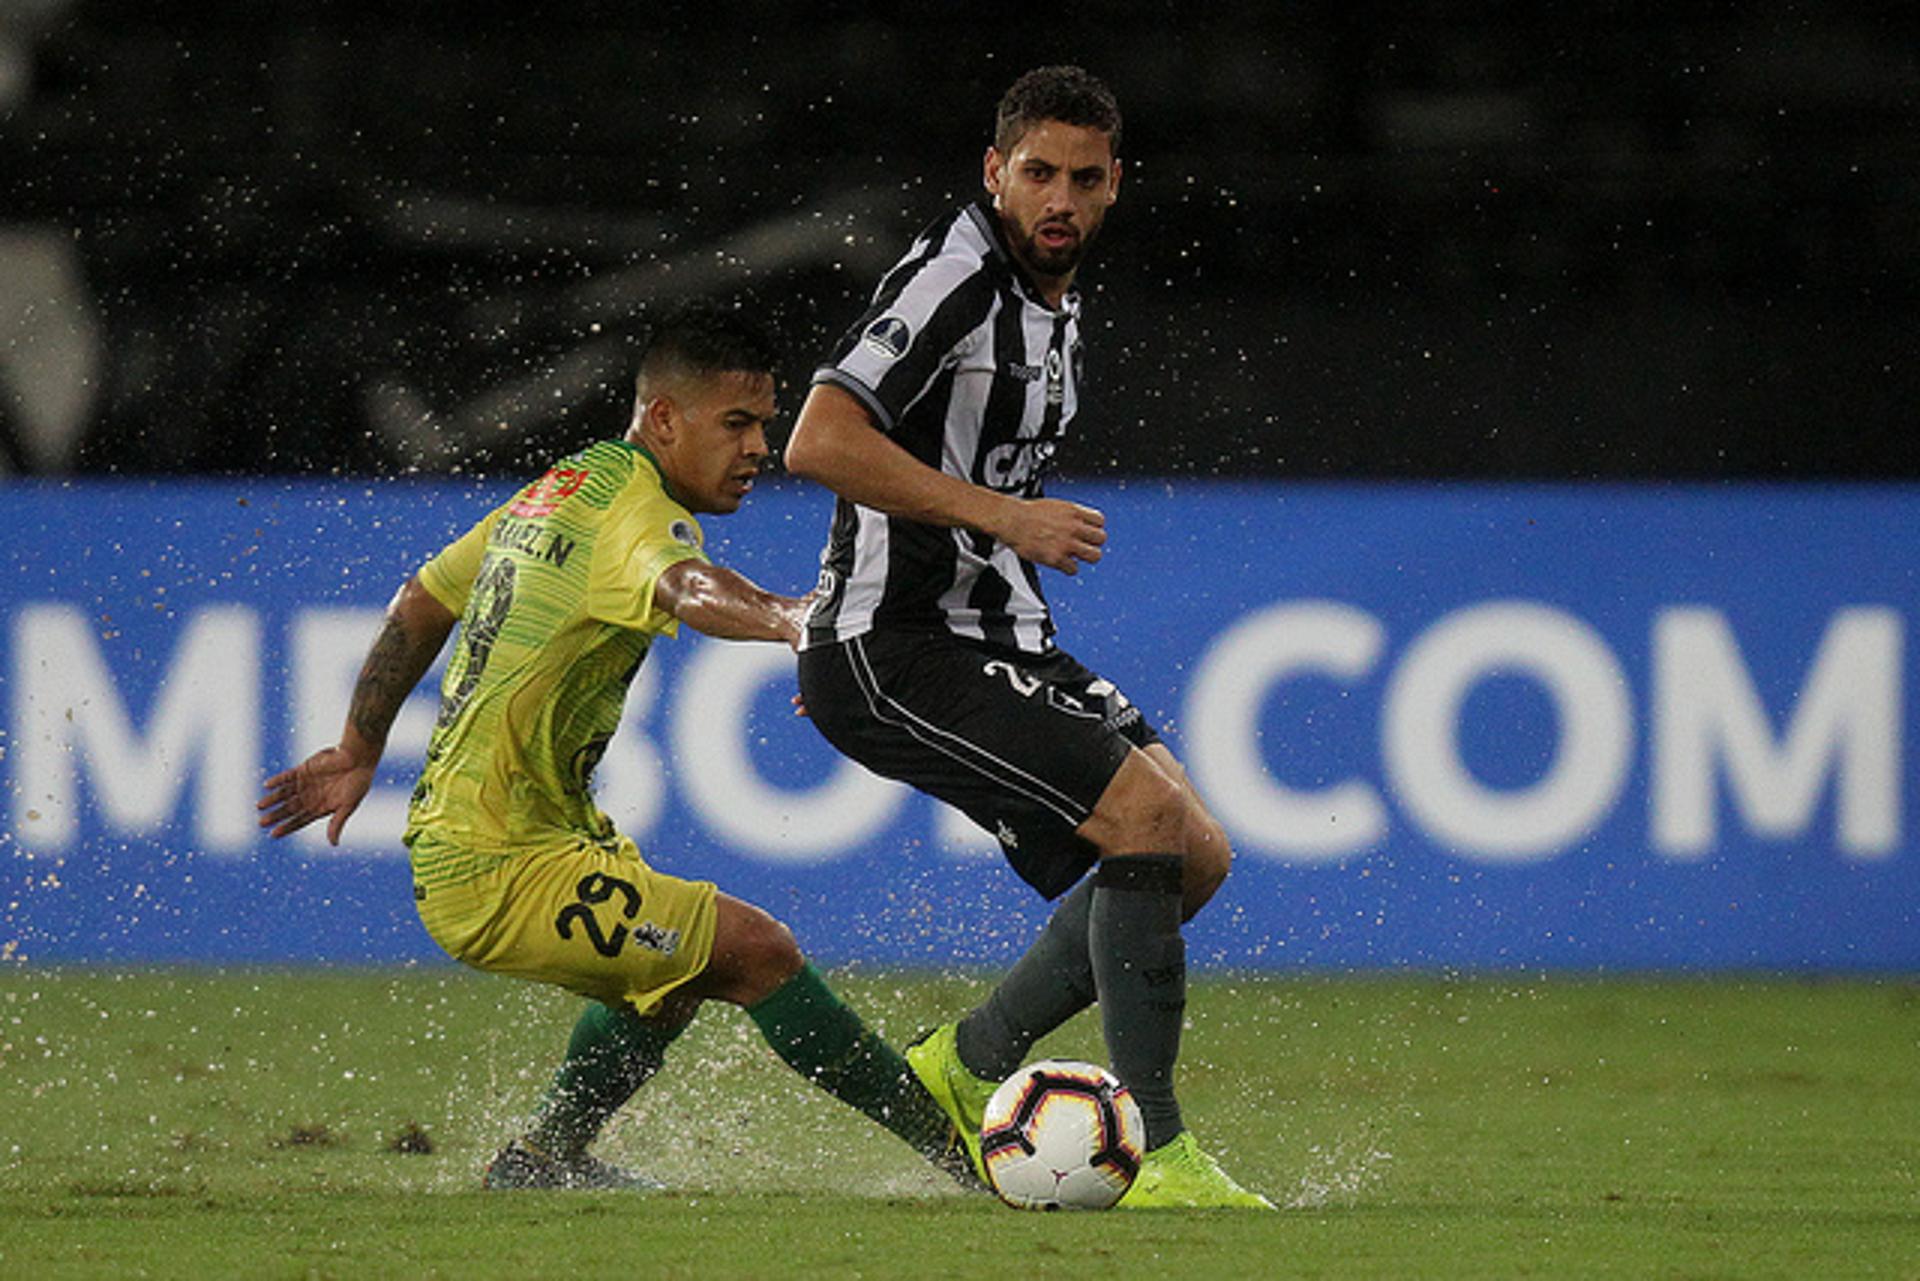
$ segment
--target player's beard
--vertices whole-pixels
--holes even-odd
[[[1010,229],[1016,254],[1034,275],[1059,279],[1070,275],[1075,271],[1098,232],[1099,226],[1084,230],[1077,228],[1079,235],[1067,245],[1058,249],[1046,249],[1039,243],[1037,235],[1040,223],[1034,229],[1016,228]]]

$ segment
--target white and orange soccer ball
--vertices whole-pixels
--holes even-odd
[[[1046,1060],[1023,1067],[999,1086],[986,1105],[982,1127],[982,1156],[992,1187],[1007,1204],[1024,1209],[1107,1209],[1119,1201],[1139,1172],[1145,1133],[1139,1109],[1127,1088],[1103,1068],[1086,1062]]]

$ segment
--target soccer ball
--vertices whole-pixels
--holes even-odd
[[[983,1117],[981,1154],[992,1186],[1004,1202],[1022,1209],[1108,1209],[1129,1189],[1140,1168],[1144,1130],[1140,1111],[1127,1088],[1103,1068],[1085,1062],[1046,1060],[1024,1067],[1000,1085],[987,1103]]]

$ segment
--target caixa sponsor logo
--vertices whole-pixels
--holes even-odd
[[[1057,442],[1050,439],[1012,442],[992,448],[983,456],[980,467],[980,480],[989,487],[1005,492],[1026,488],[1037,477],[1045,475],[1057,450]]]
[[[1397,639],[1366,609],[1321,599],[1272,603],[1199,640],[1176,740],[1202,791],[1242,852],[1298,863],[1327,862],[1412,836],[1462,860],[1526,864],[1575,850],[1605,824],[1644,811],[1644,843],[1660,858],[1692,861],[1751,837],[1822,845],[1851,860],[1884,860],[1903,843],[1903,621],[1893,609],[1861,605],[1831,610],[1807,652],[1790,656],[1794,687],[1763,699],[1733,625],[1721,610],[1691,605],[1656,609],[1649,621],[1646,688],[1636,693],[1616,652],[1639,638],[1606,637],[1573,613],[1528,600],[1485,601],[1446,613]],[[9,621],[3,750],[12,843],[27,852],[68,852],[92,837],[147,838],[210,853],[247,854],[260,846],[253,805],[262,772],[333,738],[381,611],[367,608],[305,608],[273,620],[246,605],[212,604],[177,619],[167,656],[135,677],[116,676],[88,614],[73,604],[23,605]],[[823,863],[897,847],[901,819],[918,812],[939,847],[990,851],[992,839],[943,806],[928,810],[905,788],[870,775],[803,734],[779,780],[771,778],[755,707],[791,691],[792,658],[783,647],[694,644],[683,647],[668,675],[650,659],[630,696],[626,719],[594,771],[602,806],[641,842],[676,804],[735,854],[771,863]],[[1462,745],[1474,690],[1499,677],[1534,687],[1552,710],[1546,765],[1525,782],[1496,785],[1477,774]],[[350,852],[398,854],[409,785],[435,718],[432,680],[405,708],[389,737],[388,768],[346,833]],[[1293,681],[1327,682],[1356,696],[1340,704],[1332,775],[1303,784],[1286,769],[1296,730],[1274,698]],[[1162,706],[1161,691],[1134,688],[1135,702]],[[316,826],[300,838],[323,850]]]

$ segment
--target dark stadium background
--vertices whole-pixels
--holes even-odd
[[[1125,4],[1098,6],[785,4],[528,6],[519,19],[419,0],[322,4],[13,0],[0,11],[0,461],[17,472],[522,472],[550,453],[623,426],[630,346],[652,304],[690,293],[751,288],[791,341],[786,403],[795,408],[812,362],[917,225],[974,190],[994,98],[1027,65],[1077,60],[1110,80],[1126,109],[1124,197],[1087,272],[1093,386],[1069,472],[1372,478],[1588,478],[1915,477],[1912,413],[1920,394],[1920,28],[1905,5],[1784,3],[1639,5]]]

